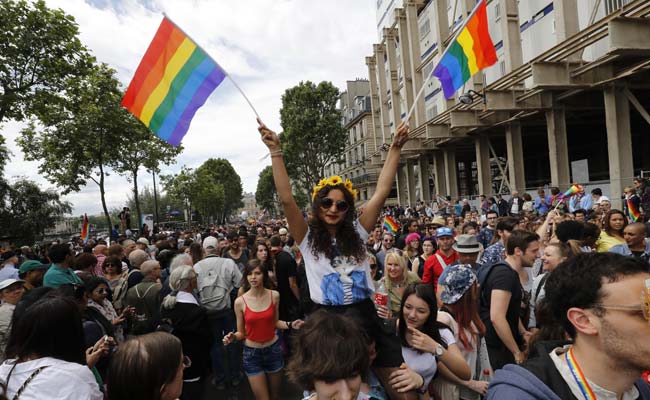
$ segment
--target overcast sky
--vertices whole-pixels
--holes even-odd
[[[204,0],[45,0],[49,7],[62,9],[75,18],[79,26],[81,40],[101,62],[105,62],[117,71],[119,79],[126,88],[160,23],[163,11],[215,58],[245,92],[263,119],[272,129],[279,130],[279,111],[284,90],[306,80],[317,82],[330,80],[343,92],[347,80],[368,77],[365,56],[370,55],[377,36],[375,8],[375,0],[264,0],[242,1]],[[163,168],[163,173],[177,172],[182,165],[197,167],[210,157],[228,159],[242,179],[245,192],[255,192],[259,172],[271,161],[260,159],[266,152],[257,132],[254,114],[227,78],[197,113],[183,142],[184,150],[175,165]],[[6,173],[10,179],[20,176],[30,178],[47,187],[53,186],[37,174],[38,163],[25,161],[15,142],[22,125],[10,121],[1,128],[13,156],[7,164]],[[102,212],[98,187],[92,181],[81,191],[64,197],[72,203],[74,214],[96,214]],[[106,195],[109,208],[123,207],[131,186],[125,178],[112,174],[108,177]],[[141,185],[151,185],[151,176],[142,171],[139,178]]]

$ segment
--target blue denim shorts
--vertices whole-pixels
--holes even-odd
[[[243,364],[244,370],[247,376],[254,376],[263,373],[275,373],[280,371],[284,366],[283,351],[280,338],[275,343],[270,346],[263,348],[255,348],[244,345],[243,348]]]

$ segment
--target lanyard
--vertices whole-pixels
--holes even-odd
[[[582,371],[577,363],[573,354],[573,348],[570,348],[565,354],[566,361],[575,381],[580,389],[586,400],[597,400],[597,399],[587,380]]]

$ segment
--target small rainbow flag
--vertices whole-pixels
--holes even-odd
[[[390,216],[386,216],[384,219],[383,226],[388,232],[395,233],[399,228],[398,223]]]
[[[636,222],[639,220],[640,216],[640,212],[630,198],[628,198],[627,201],[628,212],[630,219],[632,222]]]
[[[89,235],[89,223],[88,219],[87,214],[84,214],[81,231],[81,235],[80,236],[84,243],[88,241]]]
[[[580,185],[576,183],[571,186],[566,192],[559,196],[560,199],[571,197],[575,195],[584,191],[581,185]]]
[[[162,139],[175,146],[179,144],[186,133],[196,111],[204,104],[208,97],[223,80],[226,74],[213,59],[209,56],[176,25],[165,17],[139,65],[122,101],[122,105],[138,118],[153,132]]]
[[[447,99],[451,98],[457,90],[475,74],[483,69],[496,63],[497,57],[495,48],[489,33],[485,0],[480,0],[468,18],[457,37],[448,46],[433,73],[441,82],[444,94]]]

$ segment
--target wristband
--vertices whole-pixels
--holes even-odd
[[[426,394],[428,390],[428,385],[426,385],[425,378],[418,374],[422,380],[423,382],[420,388],[417,389],[417,393],[420,394]]]

